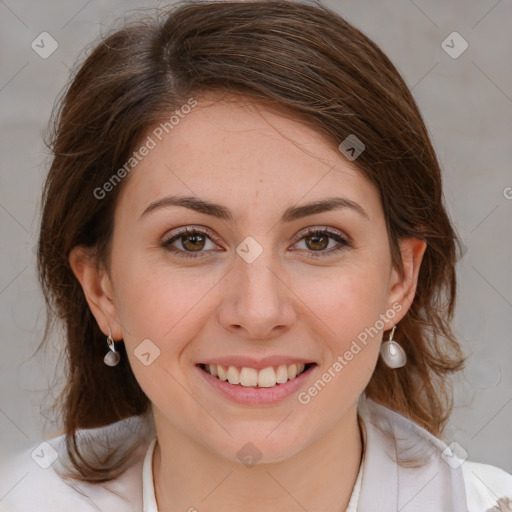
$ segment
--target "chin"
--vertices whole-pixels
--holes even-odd
[[[305,448],[304,441],[304,435],[299,436],[291,435],[290,431],[283,430],[279,436],[276,432],[269,434],[272,430],[263,429],[255,430],[253,435],[245,429],[241,429],[241,434],[238,436],[232,431],[233,438],[231,438],[221,445],[219,445],[219,438],[212,439],[209,445],[210,449],[223,458],[232,462],[246,464],[249,468],[256,464],[267,464],[278,463],[289,459]],[[296,442],[300,438],[300,443]]]

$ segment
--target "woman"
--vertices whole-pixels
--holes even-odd
[[[512,510],[512,477],[501,469],[464,460],[440,439],[451,408],[449,375],[462,368],[463,356],[450,326],[455,302],[456,235],[444,208],[440,168],[420,114],[411,95],[394,66],[371,40],[327,8],[284,1],[184,2],[155,20],[138,20],[100,41],[79,69],[60,105],[52,142],[53,160],[44,191],[38,260],[41,280],[52,315],[65,323],[69,366],[67,386],[61,398],[65,434],[30,452],[43,469],[8,496],[8,510],[211,511],[467,511]]]

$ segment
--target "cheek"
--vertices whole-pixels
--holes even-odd
[[[118,262],[116,279],[116,307],[120,322],[126,334],[125,342],[133,347],[148,337],[161,347],[165,347],[169,340],[172,340],[173,351],[180,350],[180,339],[185,337],[188,326],[201,323],[200,316],[205,314],[203,300],[219,280],[218,276],[199,268],[180,268],[160,263],[156,264],[134,258]]]
[[[298,398],[300,403],[306,405],[312,415],[325,415],[326,410],[331,411],[334,416],[339,417],[344,413],[343,405],[352,404],[365,389],[374,371],[379,352],[383,324],[381,318],[386,312],[386,281],[377,269],[370,271],[369,267],[364,265],[353,265],[322,283],[322,293],[303,294],[304,301],[316,315],[309,314],[309,318],[317,317],[316,323],[318,330],[315,334],[322,340],[324,356],[321,370],[310,387],[302,391]]]
[[[318,276],[302,277],[299,285],[297,281],[297,294],[304,302],[306,306],[322,320],[331,331],[331,339],[335,333],[337,339],[345,340],[355,336],[364,328],[372,326],[383,312],[387,303],[387,280],[381,269],[361,262],[357,264],[349,264],[334,270],[319,280]]]

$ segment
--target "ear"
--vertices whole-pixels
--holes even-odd
[[[75,276],[81,285],[88,304],[102,332],[107,336],[110,328],[114,339],[119,340],[123,338],[122,330],[118,319],[118,315],[113,296],[113,291],[112,284],[104,266],[99,263],[94,255],[92,250],[83,246],[77,246],[72,249],[69,258],[69,262]]]
[[[400,247],[401,257],[403,264],[403,273],[393,267],[390,277],[389,293],[388,298],[388,308],[398,311],[389,327],[390,328],[397,323],[404,317],[411,305],[414,299],[417,286],[419,272],[424,253],[426,249],[427,245],[425,241],[414,238],[405,238],[400,240]],[[399,303],[402,308],[397,308]]]

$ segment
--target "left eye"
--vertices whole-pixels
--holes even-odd
[[[206,247],[208,240],[214,246],[209,248],[213,250],[216,245],[212,240],[212,236],[206,231],[195,229],[185,229],[164,242],[161,246],[180,257],[191,258],[203,257],[204,252],[203,249],[209,249]],[[337,232],[329,229],[311,229],[306,232],[302,233],[297,243],[304,241],[306,250],[312,251],[307,256],[313,258],[331,255],[347,247],[350,247],[350,243]],[[173,245],[180,240],[181,249]],[[333,246],[329,247],[330,241],[334,241],[338,243]]]
[[[342,250],[347,247],[350,247],[350,243],[337,232],[326,229],[312,229],[303,234],[299,241],[300,243],[303,239],[307,249],[314,251],[307,255],[313,258],[325,256],[329,256]],[[337,247],[336,245],[329,247],[329,240],[337,242]],[[324,250],[328,248],[332,250],[326,251]]]

